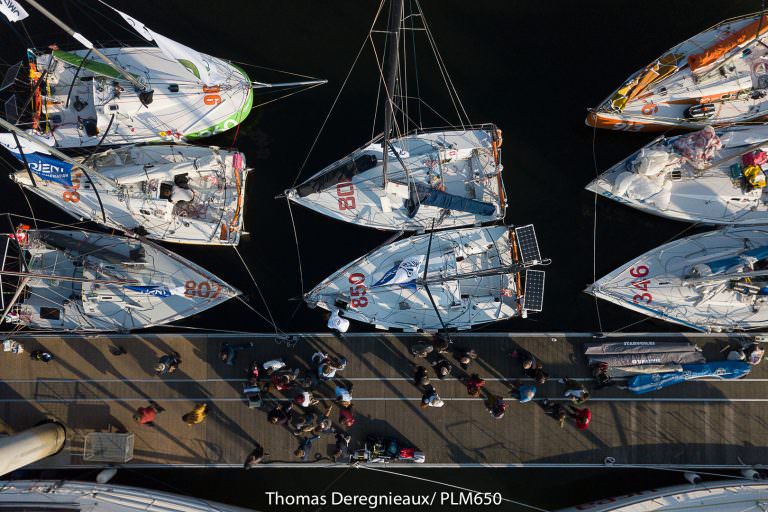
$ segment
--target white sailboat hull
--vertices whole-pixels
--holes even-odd
[[[658,247],[623,265],[594,283],[587,292],[605,300],[646,315],[701,331],[736,331],[763,328],[768,324],[768,308],[765,304],[767,297],[760,289],[766,281],[766,276],[754,277],[748,282],[743,279],[744,265],[753,257],[760,263],[768,254],[768,228],[728,228],[683,238]],[[745,283],[757,287],[754,293],[746,293],[734,287]],[[694,268],[712,273],[704,278]]]
[[[646,212],[670,219],[709,224],[755,225],[768,223],[768,197],[763,189],[749,189],[741,175],[743,167],[741,155],[759,149],[768,150],[768,126],[747,127],[735,126],[715,131],[722,142],[722,147],[715,158],[702,169],[695,168],[673,145],[684,136],[657,139],[626,159],[616,164],[587,185],[587,189],[605,197]],[[644,158],[642,154],[661,155],[662,162],[667,157],[667,161],[647,176],[638,171],[638,163]]]
[[[700,129],[708,125],[762,121],[768,114],[768,96],[764,93],[768,83],[768,69],[763,64],[768,48],[754,40],[759,28],[761,33],[758,39],[764,42],[768,36],[765,21],[760,27],[759,14],[752,14],[723,21],[672,48],[647,67],[635,73],[618,89],[588,115],[586,124],[600,128],[625,131],[663,131],[671,128]],[[690,107],[708,105],[706,117],[691,115]]]
[[[400,160],[390,151],[386,185],[384,180],[383,151],[379,138],[322,170],[298,187],[287,192],[288,198],[298,204],[335,219],[377,229],[396,231],[419,231],[477,225],[503,219],[506,209],[506,201],[501,174],[503,167],[499,162],[500,143],[495,126],[488,125],[478,129],[416,132],[406,136],[390,139],[390,143],[397,149]],[[408,200],[412,198],[409,182],[428,189],[440,189],[449,194],[491,205],[489,214],[444,209],[438,206],[421,204],[413,216],[409,210]],[[365,162],[370,167],[360,172],[350,172],[332,179],[326,177],[355,162]],[[406,174],[402,162],[408,170]]]
[[[242,70],[220,59],[215,59],[220,67],[229,70],[225,82],[213,87],[204,86],[180,63],[165,56],[158,47],[135,48],[106,48],[101,50],[108,58],[136,77],[154,91],[152,104],[144,106],[140,100],[138,89],[123,77],[90,55],[80,66],[89,51],[83,50],[39,54],[34,61],[37,74],[47,70],[38,112],[39,130],[52,134],[58,148],[92,147],[98,144],[115,145],[162,141],[190,141],[220,133],[236,126],[249,114],[253,102],[252,82]]]
[[[168,242],[202,245],[237,245],[242,231],[247,171],[242,153],[211,147],[163,144],[159,145],[132,145],[95,154],[88,158],[88,163],[94,167],[88,173],[93,185],[79,168],[72,173],[73,186],[36,176],[34,186],[27,171],[19,171],[11,176],[14,180],[31,192],[54,204],[75,218],[91,220],[122,231],[140,231],[148,238]],[[177,183],[183,182],[184,189],[192,192],[193,198],[188,201],[171,202],[170,197],[162,197],[163,191],[170,192]],[[102,214],[102,205],[106,219]]]
[[[54,230],[31,230],[14,236],[22,241],[26,263],[20,270],[24,292],[17,303],[11,307],[7,321],[31,328],[59,331],[115,331],[122,332],[166,324],[206,310],[240,294],[237,290],[201,267],[155,244],[125,237],[80,231]],[[10,270],[5,260],[2,271]],[[9,282],[7,276],[3,282],[6,287]]]
[[[518,316],[520,295],[517,275],[510,272],[478,277],[459,277],[475,272],[511,266],[514,262],[510,231],[506,225],[434,232],[430,248],[430,234],[416,235],[382,247],[354,261],[329,277],[308,293],[304,299],[311,305],[330,310],[340,307],[342,316],[384,329],[397,328],[409,331],[435,331],[442,328],[469,329],[475,326]],[[426,256],[429,251],[426,282],[435,302],[436,310],[431,303],[427,289],[421,281],[411,285],[386,283],[376,284],[405,260]],[[414,279],[421,279],[424,270],[423,263],[413,275]]]

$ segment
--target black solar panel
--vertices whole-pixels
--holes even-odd
[[[8,68],[3,80],[2,85],[0,85],[0,91],[1,91],[9,87],[15,83],[22,65],[22,61]]]
[[[19,118],[19,114],[17,105],[16,100],[16,95],[14,94],[6,101],[4,105],[5,119],[9,122],[13,124],[17,122]]]
[[[537,262],[541,261],[541,256],[533,224],[519,227],[515,228],[516,237],[523,263]]]
[[[529,270],[526,271],[525,282],[525,289],[523,303],[524,310],[539,312],[543,309],[544,284],[545,280],[545,272],[540,270]]]

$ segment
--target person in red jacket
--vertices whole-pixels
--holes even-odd
[[[579,408],[571,406],[569,412],[569,416],[575,420],[576,425],[577,429],[582,430],[586,430],[591,420],[591,412],[589,408]]]
[[[481,389],[486,383],[477,373],[473,373],[465,382],[467,389],[468,394],[472,397],[480,397]]]
[[[153,401],[150,401],[148,407],[139,407],[136,412],[133,416],[133,418],[137,423],[145,425],[154,426],[154,421],[159,413],[165,410]]]

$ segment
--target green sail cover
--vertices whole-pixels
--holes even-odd
[[[59,60],[90,71],[96,74],[116,79],[123,79],[123,76],[117,71],[110,66],[104,63],[90,59],[86,59],[74,53],[58,50],[54,50],[52,53],[53,57]],[[131,73],[131,75],[138,79],[138,75]]]

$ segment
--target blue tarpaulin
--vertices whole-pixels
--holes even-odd
[[[730,361],[726,360],[699,364],[682,364],[683,371],[651,374],[643,374],[632,377],[628,382],[628,388],[632,393],[640,394],[661,389],[679,383],[698,378],[714,377],[724,379],[736,379],[747,375],[751,370],[751,365],[742,361]]]

